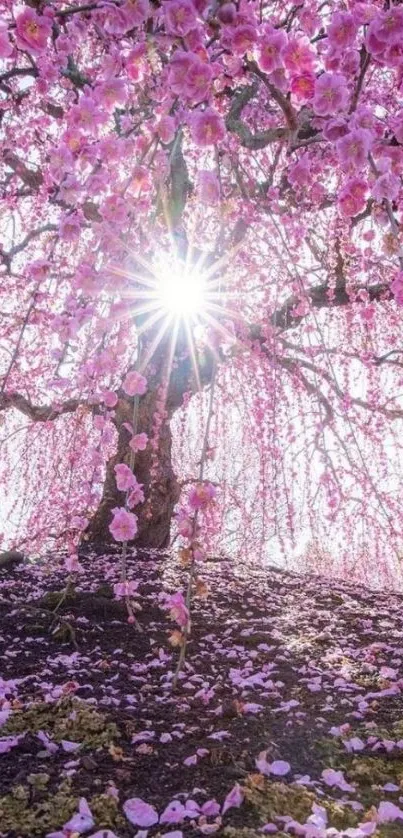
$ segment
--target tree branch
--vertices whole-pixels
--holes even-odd
[[[289,134],[287,129],[280,127],[256,132],[254,135],[250,129],[240,118],[243,110],[256,94],[258,89],[258,83],[253,84],[242,88],[236,93],[228,114],[226,120],[226,126],[228,131],[237,135],[240,141],[242,146],[251,150],[258,150],[263,148],[270,144],[282,139]]]
[[[353,294],[347,291],[345,283],[338,285],[333,291],[328,284],[319,285],[305,291],[305,296],[309,301],[312,308],[317,309],[336,307],[341,307],[350,304],[353,299]],[[306,315],[293,315],[293,311],[295,307],[300,301],[300,297],[292,297],[271,315],[270,322],[277,328],[282,331],[295,327],[303,320]],[[389,300],[393,298],[388,284],[378,284],[371,286],[365,286],[354,288],[354,293],[364,290],[367,292],[369,301]],[[332,295],[330,299],[329,294]]]
[[[78,399],[70,399],[61,404],[44,406],[33,405],[28,398],[17,392],[11,393],[4,393],[0,394],[0,412],[10,408],[14,408],[31,419],[36,422],[45,422],[54,419],[63,414],[75,412],[79,407],[84,405],[85,403]]]
[[[3,158],[6,165],[10,167],[14,172],[24,183],[26,185],[35,190],[38,190],[43,183],[43,175],[39,170],[35,171],[28,168],[18,157],[15,153],[8,149],[6,149],[3,154]]]

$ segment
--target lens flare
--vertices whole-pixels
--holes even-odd
[[[175,316],[185,318],[201,314],[205,303],[205,283],[201,274],[194,270],[188,271],[181,266],[162,268],[158,270],[157,280],[156,295],[161,305],[166,311]]]

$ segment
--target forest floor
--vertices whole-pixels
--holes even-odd
[[[123,604],[111,598],[109,587],[119,580],[115,556],[84,556],[76,585],[77,595],[66,598],[55,613],[55,599],[45,605],[43,595],[63,588],[66,576],[60,556],[38,564],[0,571],[0,835],[10,838],[21,836],[95,836],[187,838],[212,834],[233,838],[256,838],[263,834],[320,836],[403,836],[403,670],[403,597],[366,590],[358,586],[274,570],[249,570],[247,577],[221,563],[207,563],[202,570],[210,594],[196,601],[187,663],[176,692],[172,690],[172,675],[179,651],[168,644],[175,625],[162,605],[163,595],[180,589],[182,583],[172,559],[156,553],[129,559],[129,577],[139,581],[138,616],[143,632],[128,624]]]

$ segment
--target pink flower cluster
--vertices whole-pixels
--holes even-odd
[[[122,463],[116,465],[114,469],[116,477],[116,484],[119,491],[127,491],[137,485],[137,481],[135,476],[130,468],[126,464]]]
[[[315,84],[313,102],[313,107],[316,114],[320,116],[329,116],[346,109],[349,98],[349,94],[346,77],[339,73],[335,73],[325,72],[316,79]]]
[[[31,8],[27,8],[16,17],[16,36],[17,44],[20,49],[26,50],[36,56],[42,53],[46,50],[48,41],[51,34],[52,27],[51,20],[44,15],[39,15]]]
[[[137,371],[133,371],[128,373],[125,377],[122,385],[123,389],[128,396],[134,396],[138,395],[141,396],[145,394],[147,390],[147,379],[138,372]]]
[[[194,111],[189,118],[189,123],[193,142],[200,147],[205,147],[215,145],[223,141],[226,135],[226,130],[224,121],[220,114],[214,109],[209,107],[202,111],[198,110]]]
[[[135,453],[139,451],[143,451],[146,449],[148,442],[148,436],[143,432],[133,436],[129,443],[130,447]]]
[[[188,500],[190,508],[194,510],[204,510],[213,502],[216,496],[216,488],[210,483],[199,483],[191,489]]]
[[[164,19],[166,30],[169,34],[182,37],[187,35],[195,28],[196,22],[196,11],[192,0],[164,0],[163,9]]]
[[[366,200],[368,189],[366,182],[360,177],[351,177],[345,184],[339,193],[338,200],[339,212],[346,217],[354,217],[364,210],[366,204]]]
[[[170,615],[178,624],[182,628],[188,624],[189,616],[189,611],[186,605],[182,592],[178,592],[167,597],[165,603],[165,607],[170,611]]]
[[[129,580],[125,580],[127,581],[117,583],[113,586],[114,594],[117,599],[122,599],[128,597],[132,597],[136,595],[139,584],[139,581]]]
[[[369,25],[366,40],[366,47],[369,53],[375,57],[376,61],[384,64],[389,67],[401,67],[403,63],[403,7],[396,5],[384,11],[379,12],[373,19]]]
[[[13,51],[13,47],[9,38],[8,32],[8,28],[0,21],[0,59],[5,59],[11,56]]]
[[[196,104],[204,100],[208,99],[213,78],[213,71],[212,66],[207,59],[207,55],[203,56],[204,60],[196,53],[176,50],[169,64],[168,77],[168,83],[172,91],[177,95],[179,95],[192,104]]]
[[[403,271],[399,271],[397,275],[394,279],[391,284],[391,290],[393,294],[395,300],[397,304],[403,306]]]
[[[137,532],[137,516],[133,513],[131,513],[122,507],[118,507],[113,510],[113,519],[109,527],[111,533],[115,540],[120,542],[131,541],[135,536]]]

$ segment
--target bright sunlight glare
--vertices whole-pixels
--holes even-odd
[[[180,266],[170,266],[165,269],[163,268],[158,271],[158,275],[157,296],[162,306],[170,313],[179,317],[187,317],[201,313],[205,300],[205,284],[202,275],[193,269],[188,271]]]

